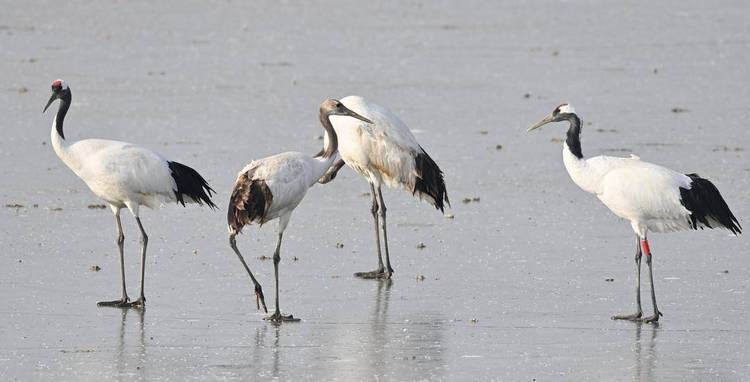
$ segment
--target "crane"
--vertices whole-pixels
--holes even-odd
[[[685,174],[654,164],[642,161],[635,154],[628,158],[601,156],[586,158],[582,154],[580,136],[582,123],[572,105],[564,103],[555,108],[552,113],[527,129],[531,131],[553,122],[567,121],[570,125],[563,146],[563,162],[570,177],[583,190],[593,194],[618,217],[629,220],[636,235],[637,249],[635,257],[636,271],[636,295],[637,311],[633,314],[615,315],[611,319],[647,322],[657,322],[662,314],[657,307],[652,270],[652,254],[647,237],[648,232],[670,232],[702,228],[724,228],[736,235],[741,233],[741,226],[718,190],[712,182],[695,174]],[[640,279],[641,259],[644,254],[646,258],[654,314],[643,318],[640,295]]]
[[[249,275],[255,287],[256,303],[258,310],[261,302],[265,311],[267,311],[261,286],[255,278],[236,245],[236,235],[241,232],[244,226],[254,222],[260,225],[278,218],[278,241],[273,255],[275,282],[275,294],[276,310],[267,319],[274,322],[291,321],[299,321],[291,315],[281,315],[279,300],[279,277],[280,249],[284,232],[289,222],[293,211],[303,199],[309,188],[315,185],[335,161],[338,144],[337,136],[331,124],[330,116],[343,116],[356,119],[369,124],[371,121],[346,107],[339,100],[329,99],[320,104],[319,117],[325,131],[324,147],[315,157],[298,152],[286,152],[253,161],[242,169],[238,175],[231,193],[227,215],[230,246],[238,257]]]
[[[404,122],[388,109],[370,102],[359,96],[348,96],[340,100],[346,107],[370,119],[373,123],[366,124],[350,118],[333,117],[332,122],[339,139],[339,153],[341,158],[336,162],[321,180],[321,184],[330,182],[345,164],[366,179],[370,186],[372,200],[371,211],[374,221],[378,260],[378,268],[372,271],[355,273],[356,277],[372,279],[390,279],[394,271],[390,262],[387,233],[386,209],[381,190],[383,184],[395,188],[402,188],[444,212],[444,202],[450,206],[442,170],[420,145]],[[380,228],[383,234],[383,246],[386,260],[384,265],[381,254],[380,237]]]
[[[165,159],[162,155],[148,149],[126,142],[98,139],[86,139],[73,142],[66,141],[63,128],[64,120],[72,101],[71,89],[64,80],[58,79],[51,84],[52,94],[43,111],[44,113],[54,101],[59,100],[59,107],[53,122],[51,132],[51,143],[56,154],[89,188],[94,194],[106,202],[115,216],[122,282],[122,296],[118,300],[98,302],[98,306],[109,306],[125,308],[132,307],[141,308],[145,306],[144,286],[146,253],[148,238],[139,216],[139,210],[142,205],[154,209],[166,202],[205,204],[212,208],[216,207],[210,198],[213,190],[202,176],[195,170],[183,164]],[[127,208],[135,218],[141,234],[141,266],[140,297],[135,301],[130,301],[126,288],[124,262],[124,236],[119,215],[122,208]]]

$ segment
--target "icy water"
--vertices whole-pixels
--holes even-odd
[[[556,124],[530,135],[524,129],[566,100],[574,104],[584,120],[584,154],[640,155],[643,159],[710,178],[719,186],[741,223],[749,227],[750,149],[749,115],[750,3],[683,1],[604,5],[595,1],[483,2],[320,2],[304,6],[296,2],[5,2],[0,13],[0,161],[3,175],[0,179],[0,379],[5,380],[437,380],[738,380],[747,380],[750,369],[748,237],[715,230],[652,236],[657,294],[664,316],[659,326],[610,321],[611,314],[634,311],[632,229],[572,183],[563,167],[559,151],[566,126]],[[421,144],[443,168],[453,205],[450,219],[401,191],[387,191],[391,252],[396,273],[392,282],[358,280],[351,275],[376,265],[367,184],[348,168],[332,184],[314,187],[294,215],[284,240],[281,267],[281,307],[303,321],[274,327],[256,310],[251,284],[228,245],[224,210],[236,172],[252,159],[291,149],[314,153],[321,146],[317,109],[323,99],[357,93],[394,110],[410,125]],[[136,142],[199,169],[218,192],[219,211],[171,206],[141,213],[150,236],[145,311],[97,308],[96,301],[120,296],[114,218],[55,155],[48,141],[53,112],[41,115],[53,78],[68,81],[74,94],[65,127],[68,139],[107,138]],[[238,241],[273,306],[273,263],[258,258],[273,254],[276,224],[248,228]],[[138,295],[138,229],[131,216],[123,214],[129,295]],[[644,309],[651,309],[644,279]]]

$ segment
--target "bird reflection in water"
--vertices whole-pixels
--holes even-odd
[[[635,364],[635,371],[634,380],[639,381],[650,381],[654,380],[654,372],[657,356],[655,345],[655,341],[658,330],[658,324],[654,325],[645,325],[638,323],[635,329],[635,340],[634,344]]]
[[[118,380],[132,380],[133,374],[139,375],[139,379],[144,379],[146,376],[144,367],[147,355],[146,353],[144,323],[145,309],[122,309],[122,315],[119,332],[117,347],[115,354],[117,358],[116,363]],[[128,335],[127,325],[128,321],[128,314],[132,311],[136,311],[138,322],[136,326],[137,336]],[[127,338],[137,338],[138,341],[131,351],[126,343]]]

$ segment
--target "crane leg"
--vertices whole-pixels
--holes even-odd
[[[380,239],[380,232],[378,212],[379,211],[378,198],[374,185],[370,182],[372,200],[371,211],[373,217],[377,252],[378,258],[378,267],[376,270],[367,272],[358,272],[354,274],[357,277],[369,279],[383,278],[385,274],[385,268],[382,259]]]
[[[257,309],[260,309],[260,304],[262,303],[263,308],[266,314],[267,310],[262,289],[260,285],[254,276],[251,271],[237,247],[235,237],[237,233],[231,233],[229,237],[230,246],[236,254],[250,277],[254,285],[254,289],[256,297],[256,301]]]
[[[140,291],[140,295],[138,299],[132,303],[132,306],[139,307],[145,307],[146,299],[144,293],[145,276],[146,258],[146,254],[148,242],[148,236],[145,231],[141,222],[140,218],[136,215],[136,221],[140,231],[141,235],[141,268]]]
[[[275,302],[276,306],[275,313],[265,319],[277,323],[290,321],[293,322],[300,321],[300,319],[292,317],[294,315],[282,315],[280,310],[279,295],[279,279],[278,277],[279,273],[278,269],[280,261],[280,249],[283,235],[283,231],[279,232],[277,245],[273,256],[275,279]]]
[[[380,218],[383,232],[383,241],[386,260],[386,270],[384,278],[389,280],[394,272],[391,266],[389,256],[389,252],[387,232],[386,215],[386,208],[382,194],[380,186],[378,186],[378,198],[380,214]]]
[[[121,299],[110,301],[102,301],[97,303],[98,306],[126,307],[129,302],[129,297],[127,296],[124,265],[124,236],[121,224],[119,209],[113,208],[115,216],[118,236],[117,237],[117,243],[119,251],[121,276],[122,280],[122,295]]]
[[[642,319],[643,322],[652,323],[658,323],[659,317],[663,314],[658,310],[655,294],[653,277],[652,266],[652,254],[649,247],[647,239],[644,238],[642,241],[642,245],[646,256],[646,262],[648,266],[650,286],[651,286],[651,295],[654,312],[653,316],[646,317]]]
[[[635,257],[636,275],[635,282],[636,280],[636,294],[637,312],[634,314],[616,315],[611,318],[614,320],[629,320],[633,321],[638,320],[642,317],[642,311],[640,291],[640,276],[642,253],[641,245],[640,241],[640,237],[636,235],[637,249]]]

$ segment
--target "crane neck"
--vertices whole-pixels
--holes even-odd
[[[78,160],[74,152],[69,149],[70,145],[66,142],[63,129],[64,119],[71,104],[72,97],[69,88],[60,98],[60,103],[54,120],[53,121],[51,132],[51,144],[58,157],[70,168],[75,172],[76,172],[80,165],[80,160]]]
[[[64,120],[70,106],[72,98],[72,95],[69,89],[63,92],[63,95],[59,98],[60,100],[58,110],[55,117],[54,126],[57,133],[64,141],[65,138],[63,128]]]
[[[324,145],[320,152],[314,156],[317,157],[321,157],[325,159],[332,158],[336,152],[338,148],[338,141],[336,133],[330,120],[330,115],[327,111],[320,109],[320,121],[324,129],[326,134],[324,138]]]
[[[582,123],[580,119],[577,115],[573,113],[568,118],[570,126],[567,132],[566,144],[571,153],[578,159],[583,159],[583,154],[582,154],[580,138],[581,128]]]

